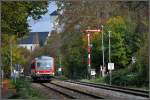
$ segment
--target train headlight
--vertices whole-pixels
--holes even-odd
[[[35,73],[38,74],[39,74],[39,72]]]

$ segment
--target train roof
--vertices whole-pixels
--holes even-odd
[[[34,59],[41,60],[49,60],[53,59],[53,57],[45,56],[41,56]]]
[[[39,56],[41,57],[34,58],[32,61],[32,63],[38,60],[53,60],[54,58],[53,57],[45,56]]]

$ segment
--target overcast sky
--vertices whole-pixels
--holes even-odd
[[[31,19],[29,19],[29,24],[31,27],[30,26],[31,32],[40,32],[51,31],[53,26],[52,22],[53,23],[52,17],[51,19],[50,17],[49,13],[50,14],[57,9],[57,7],[55,3],[56,2],[51,2],[48,7],[48,12],[44,15],[43,15],[42,19],[41,19],[37,21],[35,21]]]

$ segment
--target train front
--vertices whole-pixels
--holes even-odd
[[[50,80],[52,76],[53,78],[54,74],[54,59],[51,57],[40,57],[42,58],[37,58],[34,63],[35,65],[35,71],[33,72],[35,72],[33,76],[33,79],[36,80]]]

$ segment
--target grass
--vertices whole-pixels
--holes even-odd
[[[61,80],[67,80],[68,78],[63,75],[59,76],[55,76]]]
[[[97,78],[89,79],[82,79],[79,81],[86,82],[94,83],[98,83],[107,84],[104,82],[104,78],[102,77],[95,77]]]

